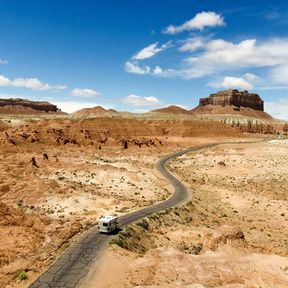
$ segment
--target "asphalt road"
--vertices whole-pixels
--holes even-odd
[[[28,288],[54,288],[63,287],[70,288],[79,287],[83,279],[88,273],[91,265],[100,265],[99,261],[101,253],[105,250],[110,240],[113,236],[99,233],[97,227],[93,227],[81,236],[81,238],[74,243],[66,250],[64,254],[59,257],[54,264],[33,283]],[[186,200],[188,196],[187,188],[175,177],[166,169],[165,164],[170,160],[186,153],[212,147],[221,144],[219,143],[215,144],[209,144],[191,148],[167,155],[158,160],[155,165],[157,170],[161,173],[174,188],[174,192],[171,197],[164,201],[128,214],[119,217],[119,224],[121,228],[126,226],[147,216],[160,211],[177,205]]]

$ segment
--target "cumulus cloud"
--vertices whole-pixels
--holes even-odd
[[[156,66],[153,70],[152,68],[150,74],[155,76],[164,77],[174,77],[176,72],[175,70],[171,69],[166,69],[159,67],[161,66]]]
[[[160,103],[159,99],[156,99],[158,98],[152,96],[144,97],[132,94],[130,94],[130,95],[122,99],[122,102],[126,104],[132,105],[136,107],[154,107],[159,105]]]
[[[169,25],[164,31],[164,33],[171,34],[176,34],[185,31],[198,30],[202,30],[207,27],[213,27],[226,25],[222,16],[214,12],[202,12],[197,14],[196,13],[195,17],[186,22],[179,26]]]
[[[169,48],[170,47],[172,42],[170,41],[160,46],[157,45],[159,44],[158,42],[150,44],[150,45],[144,48],[137,53],[132,57],[132,60],[141,60],[148,59],[154,56],[160,52]]]
[[[132,61],[134,62],[128,61],[127,61],[125,65],[125,71],[133,74],[146,75],[152,75],[160,77],[173,77],[175,73],[175,70],[171,69],[164,69],[157,65],[155,68],[145,65],[146,66],[140,66],[138,61]]]
[[[225,68],[258,67],[273,66],[279,64],[281,60],[278,53],[271,53],[271,51],[268,51],[266,44],[256,46],[256,39],[250,39],[244,40],[239,43],[235,44],[221,39],[217,39],[206,43],[206,48],[203,53],[198,56],[194,56],[187,59],[187,62],[193,65],[204,65],[209,66],[214,69]]]
[[[101,94],[96,91],[92,89],[86,89],[88,88],[84,89],[76,88],[72,90],[70,94],[71,96],[86,97],[95,97],[100,95]]]
[[[208,83],[208,86],[216,88],[234,89],[237,88],[246,90],[250,90],[253,89],[253,85],[244,79],[245,78],[239,77],[227,76],[225,77],[224,77],[223,81],[219,82],[212,82]]]
[[[147,74],[149,74],[151,69],[149,66],[141,67],[139,65],[137,61],[127,61],[125,64],[125,71],[130,73],[142,75]]]
[[[157,75],[163,75],[164,73],[163,69],[159,66],[156,66],[154,70],[153,71],[154,74]]]
[[[0,64],[8,64],[8,61],[3,59],[0,59]]]
[[[128,61],[126,64],[126,71],[131,73],[140,74],[149,74],[157,76],[162,76],[177,77],[191,79],[202,77],[225,71],[234,71],[238,69],[266,67],[270,69],[271,75],[270,79],[278,80],[278,84],[288,83],[288,77],[284,77],[288,74],[288,39],[270,39],[265,42],[257,43],[256,39],[248,39],[235,43],[219,39],[210,40],[201,38],[193,38],[188,40],[178,48],[182,52],[191,53],[192,55],[184,58],[177,69],[173,69],[169,68],[161,71],[158,67],[152,68],[148,66],[141,67],[137,61]],[[244,77],[248,81],[252,80]],[[196,51],[200,49],[202,51]]]
[[[244,40],[237,42],[228,41],[224,39],[212,39],[210,35],[209,37],[199,37],[189,38],[185,41],[174,41],[173,46],[178,46],[178,53],[181,52],[176,59],[180,59],[172,66],[164,68],[161,62],[152,65],[143,65],[142,60],[149,59],[167,48],[172,43],[168,42],[160,47],[158,42],[149,45],[130,58],[125,65],[126,72],[142,75],[150,75],[160,77],[166,77],[188,79],[193,79],[205,77],[214,77],[218,75],[228,75],[227,77],[217,82],[217,86],[225,88],[232,87],[237,87],[243,89],[251,89],[257,85],[257,89],[287,89],[288,85],[288,38],[271,38],[264,41],[258,41],[253,38]],[[169,26],[166,30],[167,33],[175,34],[185,30],[202,29],[209,26],[225,25],[222,16],[212,12],[203,12],[198,14],[192,19],[179,26]],[[244,70],[256,71],[261,74],[261,79],[253,73],[247,73],[239,77],[234,77],[234,74],[239,75],[240,70],[242,74]],[[208,84],[215,85],[215,81]],[[269,83],[269,87],[264,85]],[[165,63],[171,63],[170,60]]]
[[[255,81],[259,80],[259,77],[256,75],[252,73],[245,73],[243,76],[244,79],[251,82],[255,82]]]
[[[0,75],[0,86],[4,86],[19,87],[27,88],[33,90],[43,91],[50,90],[63,90],[67,88],[66,86],[62,85],[54,85],[52,86],[48,84],[44,83],[43,83],[36,78],[17,78],[13,80],[10,79],[2,75]]]
[[[286,97],[273,102],[265,102],[265,111],[272,115],[274,118],[287,120],[288,122],[288,97]]]
[[[203,39],[201,38],[192,38],[187,40],[186,40],[184,44],[179,48],[179,51],[185,52],[188,51],[192,52],[196,51],[200,48],[203,48],[205,45],[205,43]]]
[[[283,76],[288,74],[288,38],[276,39],[272,39],[259,43],[254,39],[247,39],[237,43],[226,41],[222,39],[206,40],[206,42],[202,39],[202,44],[197,37],[195,40],[191,39],[179,48],[183,52],[192,52],[200,47],[203,48],[201,52],[184,59],[185,67],[182,71],[182,74],[187,78],[191,79],[199,77],[207,76],[224,71],[234,71],[238,69],[266,67],[270,72],[270,78],[274,82],[278,81],[279,84],[288,84],[288,77]]]

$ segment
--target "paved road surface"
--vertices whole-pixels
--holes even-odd
[[[70,246],[64,254],[57,259],[55,263],[34,282],[28,288],[72,288],[77,287],[81,284],[81,280],[88,274],[90,265],[97,265],[101,254],[107,246],[109,241],[113,236],[109,235],[101,234],[97,231],[97,227],[93,227],[88,231],[75,243]],[[185,153],[211,147],[219,144],[210,144],[186,149],[163,157],[156,162],[156,169],[171,183],[174,188],[174,192],[171,197],[164,201],[131,213],[119,217],[119,223],[121,228],[144,217],[162,210],[176,205],[187,199],[188,195],[187,188],[165,168],[166,162]]]

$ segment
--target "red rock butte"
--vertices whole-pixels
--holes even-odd
[[[218,92],[210,95],[209,97],[205,98],[200,98],[199,105],[198,107],[209,105],[213,105],[214,106],[216,105],[224,107],[227,106],[234,106],[239,107],[250,108],[254,110],[264,111],[264,101],[261,99],[259,95],[254,93],[250,93],[247,91],[239,91],[236,89],[230,89],[232,90],[227,90]]]
[[[33,101],[25,99],[15,98],[12,98],[8,99],[0,99],[0,113],[4,113],[21,114],[26,113],[30,114],[37,113],[61,113],[61,111],[57,106],[50,103],[46,101]]]

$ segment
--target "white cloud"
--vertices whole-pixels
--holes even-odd
[[[8,61],[4,59],[0,59],[0,64],[8,64]]]
[[[11,83],[10,79],[9,79],[2,75],[0,75],[0,86],[12,86]]]
[[[138,107],[154,107],[159,105],[160,103],[160,102],[157,98],[152,96],[144,97],[132,94],[122,99],[122,101],[123,103],[132,105]]]
[[[259,77],[256,75],[252,73],[245,73],[243,76],[244,79],[250,82],[253,82],[259,80]]]
[[[240,77],[239,77],[225,76],[222,82],[212,82],[208,83],[208,86],[218,88],[233,89],[238,88],[246,90],[250,90],[253,89],[253,85],[247,81],[244,78]]]
[[[142,67],[139,65],[138,61],[132,61],[134,62],[129,61],[127,63],[126,61],[125,68],[126,72],[142,75],[152,75],[162,77],[170,77],[174,76],[175,72],[175,70],[171,69],[163,69],[159,66],[154,67],[156,68],[151,68],[151,67],[146,65]]]
[[[171,77],[175,76],[176,71],[172,69],[164,69],[159,66],[157,66],[153,69],[151,69],[151,73],[149,73],[155,76],[164,77]]]
[[[258,89],[262,91],[271,90],[287,90],[288,88],[288,86],[279,86],[273,85],[275,86],[271,86],[265,85],[267,86],[262,86],[258,88]]]
[[[190,38],[185,41],[175,41],[173,45],[179,45],[178,51],[188,53],[188,55],[181,53],[181,58],[173,66],[167,67],[162,67],[161,62],[153,66],[141,65],[141,60],[150,58],[162,51],[163,45],[160,46],[156,43],[151,44],[137,53],[124,65],[127,72],[142,75],[150,75],[160,77],[166,77],[188,79],[195,79],[209,76],[226,75],[234,78],[227,78],[216,84],[229,87],[235,85],[240,88],[247,89],[251,89],[254,85],[258,89],[287,89],[288,85],[288,38],[271,38],[264,41],[258,41],[255,39],[245,39],[239,42],[233,42],[222,39],[211,39],[211,36],[208,37],[198,37]],[[196,22],[200,19],[195,16],[192,22],[189,21],[178,27],[174,27],[174,33],[178,32],[189,27],[197,27]],[[230,76],[244,70],[252,71],[257,68],[257,73],[261,74],[261,79],[256,75],[252,73],[247,73],[239,77]],[[211,85],[216,85],[214,81]],[[166,62],[171,64],[171,61]],[[165,45],[171,45],[166,43]]]
[[[157,75],[163,75],[164,71],[163,70],[160,66],[156,66],[154,70],[153,71],[154,74]]]
[[[43,91],[50,90],[63,90],[67,88],[66,86],[60,85],[56,85],[52,86],[48,84],[44,83],[43,83],[36,78],[17,78],[13,80],[10,79],[2,75],[0,75],[0,86],[4,86],[19,87],[27,88],[33,90]]]
[[[86,97],[95,97],[100,95],[101,94],[96,91],[91,89],[84,89],[76,88],[72,90],[70,94],[71,96]]]
[[[179,26],[169,25],[164,31],[164,33],[170,34],[174,34],[179,33],[185,31],[198,30],[202,30],[207,27],[210,27],[221,26],[225,25],[224,20],[222,16],[214,12],[202,12],[197,14],[196,13],[195,17],[190,20]]]
[[[288,122],[288,97],[286,97],[273,102],[265,102],[265,111],[272,115],[274,118],[287,120]]]
[[[288,77],[283,76],[288,74],[288,38],[276,39],[271,39],[261,43],[257,43],[256,39],[247,39],[237,43],[228,42],[222,39],[216,39],[202,43],[199,42],[197,37],[194,42],[190,39],[195,46],[192,45],[192,51],[201,45],[203,50],[200,54],[194,55],[189,57],[184,60],[185,68],[180,71],[184,78],[194,79],[194,78],[212,75],[218,72],[227,71],[232,71],[243,68],[267,67],[271,74],[269,79],[278,84],[288,84]],[[189,46],[187,42],[187,46],[181,49],[184,50],[189,51]]]
[[[270,77],[273,83],[275,83],[279,85],[288,85],[288,62],[287,60],[287,64],[280,65],[276,67],[273,68],[270,72]]]
[[[170,46],[171,48],[171,41],[168,42],[159,47],[158,46],[158,42],[150,44],[150,45],[144,48],[137,53],[132,57],[132,60],[141,60],[148,59],[154,56],[160,52],[169,48]]]
[[[283,63],[287,63],[287,66],[283,66],[282,70],[287,68],[286,76],[288,72],[288,39],[282,39],[272,40],[257,44],[256,39],[247,39],[237,43],[228,42],[222,39],[206,40],[202,38],[194,38],[186,40],[188,41],[178,49],[183,52],[186,51],[193,53],[192,56],[186,57],[182,63],[182,67],[175,69],[168,68],[164,70],[163,68],[159,69],[159,64],[154,69],[148,66],[141,67],[137,61],[128,61],[126,64],[126,71],[131,73],[142,74],[140,75],[149,74],[159,76],[179,77],[181,78],[192,79],[207,76],[224,71],[234,71],[243,68],[266,67],[271,69],[278,66]],[[275,78],[284,79],[280,82],[288,81],[288,77],[278,77],[277,69],[274,70]],[[248,79],[249,75],[246,76],[246,80],[251,81],[252,73]],[[202,51],[194,55],[196,51],[201,48]]]
[[[185,52],[188,51],[192,52],[196,51],[200,48],[202,48],[206,45],[205,44],[202,38],[194,38],[186,40],[184,44],[179,48],[179,51]]]
[[[5,99],[16,98],[29,99],[33,99],[30,96],[26,95],[12,94],[0,93],[0,98]]]
[[[200,56],[188,58],[187,62],[194,66],[196,65],[200,66],[201,65],[210,66],[212,71],[221,68],[232,69],[244,67],[258,67],[273,66],[281,63],[281,59],[279,58],[279,54],[274,55],[269,51],[266,50],[267,46],[261,45],[256,46],[256,39],[248,39],[236,44],[222,40],[223,39],[216,39],[218,40],[213,40],[207,43],[206,49]]]
[[[128,61],[125,64],[125,71],[130,73],[142,75],[147,74],[149,74],[151,69],[150,68],[149,66],[145,66],[144,68],[140,67],[137,61],[132,61],[134,62]]]

